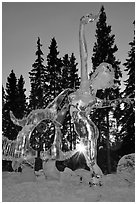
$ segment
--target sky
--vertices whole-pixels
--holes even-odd
[[[123,73],[123,81],[128,77],[124,71],[123,64],[128,56],[130,49],[129,42],[133,41],[134,33],[133,21],[135,20],[135,2],[3,2],[2,5],[2,83],[5,87],[8,77],[12,69],[16,75],[17,80],[22,74],[25,80],[26,95],[29,95],[30,87],[29,72],[32,68],[32,65],[36,59],[35,53],[37,49],[37,38],[40,37],[42,46],[42,50],[44,54],[44,65],[46,65],[46,61],[49,51],[49,47],[51,43],[51,39],[55,37],[58,46],[59,56],[61,58],[66,54],[74,54],[78,63],[78,67],[80,70],[79,41],[78,35],[79,29],[79,21],[82,16],[89,13],[97,14],[99,12],[101,5],[104,5],[107,18],[107,24],[111,26],[113,31],[110,33],[115,35],[115,43],[119,49],[115,54],[117,61],[118,59],[122,62],[120,66]],[[87,42],[89,59],[88,60],[88,70],[91,71],[92,65],[91,57],[94,44],[96,41],[95,35],[96,23],[87,24],[86,33],[86,38]]]

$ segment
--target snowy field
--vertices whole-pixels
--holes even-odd
[[[26,181],[21,175],[21,173],[7,172],[3,172],[2,175],[3,179],[2,180],[2,201],[5,202],[135,202],[135,182],[130,182],[124,179],[119,175],[114,174],[110,174],[103,177],[103,186],[94,186],[90,187],[85,180],[83,183],[79,183],[79,179],[77,176],[73,177],[70,174],[70,170],[68,170],[60,174],[60,179],[55,178],[45,179],[43,173],[35,178],[31,181]]]

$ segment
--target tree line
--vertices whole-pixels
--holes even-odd
[[[44,55],[42,51],[42,46],[39,36],[37,40],[36,58],[29,73],[31,89],[28,101],[25,93],[26,89],[24,88],[25,82],[22,74],[18,80],[13,70],[11,72],[7,78],[6,88],[2,87],[2,134],[12,140],[16,139],[17,135],[21,128],[13,124],[10,118],[9,111],[11,110],[17,118],[21,119],[35,109],[44,108],[63,90],[67,88],[78,89],[80,84],[80,78],[78,74],[78,63],[73,52],[70,57],[67,53],[61,59],[59,56],[58,46],[55,37],[51,39],[51,43],[49,47],[49,53],[46,60],[46,65],[44,65]],[[135,104],[130,104],[122,103],[124,104],[119,104],[115,107],[111,108],[106,108],[92,111],[90,116],[97,126],[99,130],[98,149],[98,163],[105,174],[114,171],[119,158],[125,154],[135,152]],[[135,30],[134,33],[134,38],[129,44],[131,48],[128,53],[128,57],[123,65],[128,77],[124,82],[125,88],[122,92],[120,88],[122,78],[121,63],[115,56],[115,53],[119,50],[115,43],[115,35],[111,33],[111,26],[107,24],[107,19],[104,7],[102,6],[100,15],[96,27],[96,41],[93,48],[93,54],[91,57],[92,67],[93,67],[89,75],[89,78],[100,63],[107,62],[111,64],[114,69],[115,77],[119,86],[115,89],[98,90],[97,97],[107,100],[111,100],[119,98],[130,97],[135,98]],[[69,112],[68,112],[64,121],[62,132],[63,134],[63,145],[62,147],[63,151],[71,150],[75,148],[76,136]]]

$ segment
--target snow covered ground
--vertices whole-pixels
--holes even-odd
[[[135,182],[130,182],[124,179],[120,175],[114,174],[110,174],[103,177],[103,186],[94,186],[90,187],[86,182],[80,183],[78,177],[74,177],[70,176],[69,171],[68,172],[60,173],[60,179],[55,178],[45,179],[44,175],[42,174],[36,178],[32,179],[33,181],[27,181],[21,177],[21,173],[9,172],[2,172],[2,201],[5,202],[135,202]]]

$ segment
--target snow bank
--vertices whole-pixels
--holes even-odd
[[[125,155],[119,160],[117,168],[117,174],[122,178],[126,180],[130,183],[131,183],[131,184],[135,182],[135,155],[134,153],[132,154]]]
[[[98,202],[127,202],[135,202],[135,189],[134,185],[130,185],[126,180],[121,179],[121,177],[116,174],[107,175],[103,177],[103,186],[94,186],[90,187],[86,182],[80,182],[79,175],[77,176],[69,169],[66,168],[65,171],[60,173],[60,179],[57,180],[56,178],[50,177],[50,179],[45,179],[45,175],[41,172],[41,175],[37,176],[36,181],[28,181],[21,179],[21,173],[9,173],[3,172],[2,189],[2,201],[5,202]],[[85,178],[87,173],[85,172]]]
[[[91,172],[83,169],[79,169],[73,172],[70,168],[65,168],[64,172],[59,172],[55,166],[55,161],[49,161],[43,165],[43,171],[39,171],[36,176],[34,173],[33,169],[26,167],[24,168],[22,173],[16,172],[2,172],[2,201],[5,202],[134,202],[135,200],[135,154],[126,155],[120,159],[118,165],[116,174],[109,174],[102,177],[103,186],[90,186],[89,182],[91,179]]]
[[[49,161],[42,166],[44,171],[40,171],[36,176],[34,173],[33,169],[26,167],[23,169],[23,173],[15,172],[2,172],[2,201],[5,202],[134,202],[135,200],[135,155],[133,154],[123,156],[119,161],[116,174],[109,174],[102,177],[103,186],[90,186],[89,182],[91,179],[91,172],[83,169],[79,169],[73,172],[70,168],[65,168],[64,172],[59,172],[55,166],[55,161]]]

